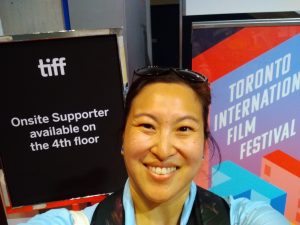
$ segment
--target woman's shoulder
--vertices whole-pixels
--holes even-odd
[[[63,225],[72,225],[73,223],[73,218],[69,210],[62,208],[60,209],[53,209],[41,214],[39,214],[30,219],[28,222],[19,224],[17,225],[58,225],[56,224]]]
[[[231,224],[235,224],[256,225],[288,225],[290,224],[286,218],[279,212],[273,208],[267,202],[261,201],[253,201],[246,198],[241,198],[233,199],[231,196],[228,201],[230,206],[230,212]]]
[[[207,190],[197,186],[196,204],[205,212],[208,217],[214,214],[221,215],[224,219],[228,214],[230,217],[230,224],[239,225],[241,224],[246,225],[290,225],[289,221],[279,212],[273,208],[267,202],[261,201],[253,201],[246,198],[239,198],[235,199],[231,197],[225,199]]]
[[[97,206],[97,204],[90,206],[81,211],[72,211],[64,208],[56,209],[52,209],[44,213],[36,215],[27,222],[18,224],[19,225],[64,225],[85,224],[90,224],[91,219],[95,209]]]

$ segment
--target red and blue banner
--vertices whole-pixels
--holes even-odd
[[[210,116],[211,132],[221,148],[221,163],[216,158],[210,165],[212,177],[210,189],[222,196],[245,197],[255,200],[263,200],[268,202],[276,209],[283,214],[294,224],[300,224],[300,130],[299,126],[300,112],[300,26],[288,25],[272,26],[268,25],[243,27],[234,25],[230,27],[219,27],[209,28],[199,27],[193,30],[192,40],[193,48],[193,54],[192,65],[193,69],[208,76],[211,83],[213,99]]]

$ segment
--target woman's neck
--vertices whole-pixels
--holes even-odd
[[[183,209],[184,204],[189,194],[189,190],[182,193],[179,197],[178,195],[174,198],[162,203],[154,203],[144,198],[137,193],[133,191],[131,192],[134,205],[135,213],[136,224],[139,225],[175,225],[179,224],[181,213]]]

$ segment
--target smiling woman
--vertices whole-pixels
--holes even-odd
[[[229,224],[258,225],[266,224],[270,220],[272,225],[288,224],[283,216],[264,203],[258,203],[252,204],[249,200],[243,199],[236,200],[230,199],[230,205],[222,198],[196,185],[193,180],[202,164],[204,152],[207,146],[210,151],[218,150],[210,133],[208,123],[209,106],[211,101],[209,84],[204,76],[189,70],[184,70],[154,67],[148,67],[134,71],[137,78],[132,84],[127,95],[125,107],[125,121],[123,129],[123,154],[129,178],[126,183],[123,190],[117,191],[98,204],[87,208],[80,212],[71,212],[65,209],[53,210],[32,219],[27,225],[44,224],[49,225],[60,224],[65,225],[78,224],[107,225],[179,225],[225,225]],[[262,210],[244,210],[258,208]]]
[[[123,201],[125,212],[125,224],[210,224],[229,224],[229,209],[227,203],[219,197],[195,185],[192,181],[202,164],[205,146],[212,138],[209,131],[208,122],[208,115],[211,98],[209,85],[206,78],[200,74],[187,70],[152,67],[147,67],[135,71],[136,80],[132,83],[126,99],[125,110],[125,120],[123,136],[123,154],[129,178],[124,190]],[[92,220],[105,225],[103,218],[103,204],[99,204]],[[111,217],[111,224],[117,224],[115,218]],[[132,214],[128,213],[128,207],[134,209]],[[121,214],[119,209],[117,215]]]
[[[136,213],[137,224],[145,224],[144,219],[149,216],[153,222],[157,219],[157,223],[166,220],[163,224],[177,224],[183,205],[189,193],[191,181],[201,166],[204,146],[204,137],[201,105],[196,95],[191,88],[183,84],[175,84],[155,83],[145,87],[134,100],[128,117],[124,134],[124,156],[130,183],[130,189],[135,207]],[[148,213],[142,213],[146,209]],[[155,208],[155,210],[150,210],[150,208]],[[169,216],[165,212],[171,213]],[[164,207],[160,206],[163,202]]]

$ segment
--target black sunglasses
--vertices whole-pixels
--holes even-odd
[[[170,71],[173,72],[181,78],[188,81],[196,83],[201,82],[208,82],[208,78],[201,74],[188,69],[170,68],[161,67],[153,66],[147,66],[149,67],[145,67],[134,70],[134,75],[136,75],[142,77],[148,77],[161,76],[169,73]]]

